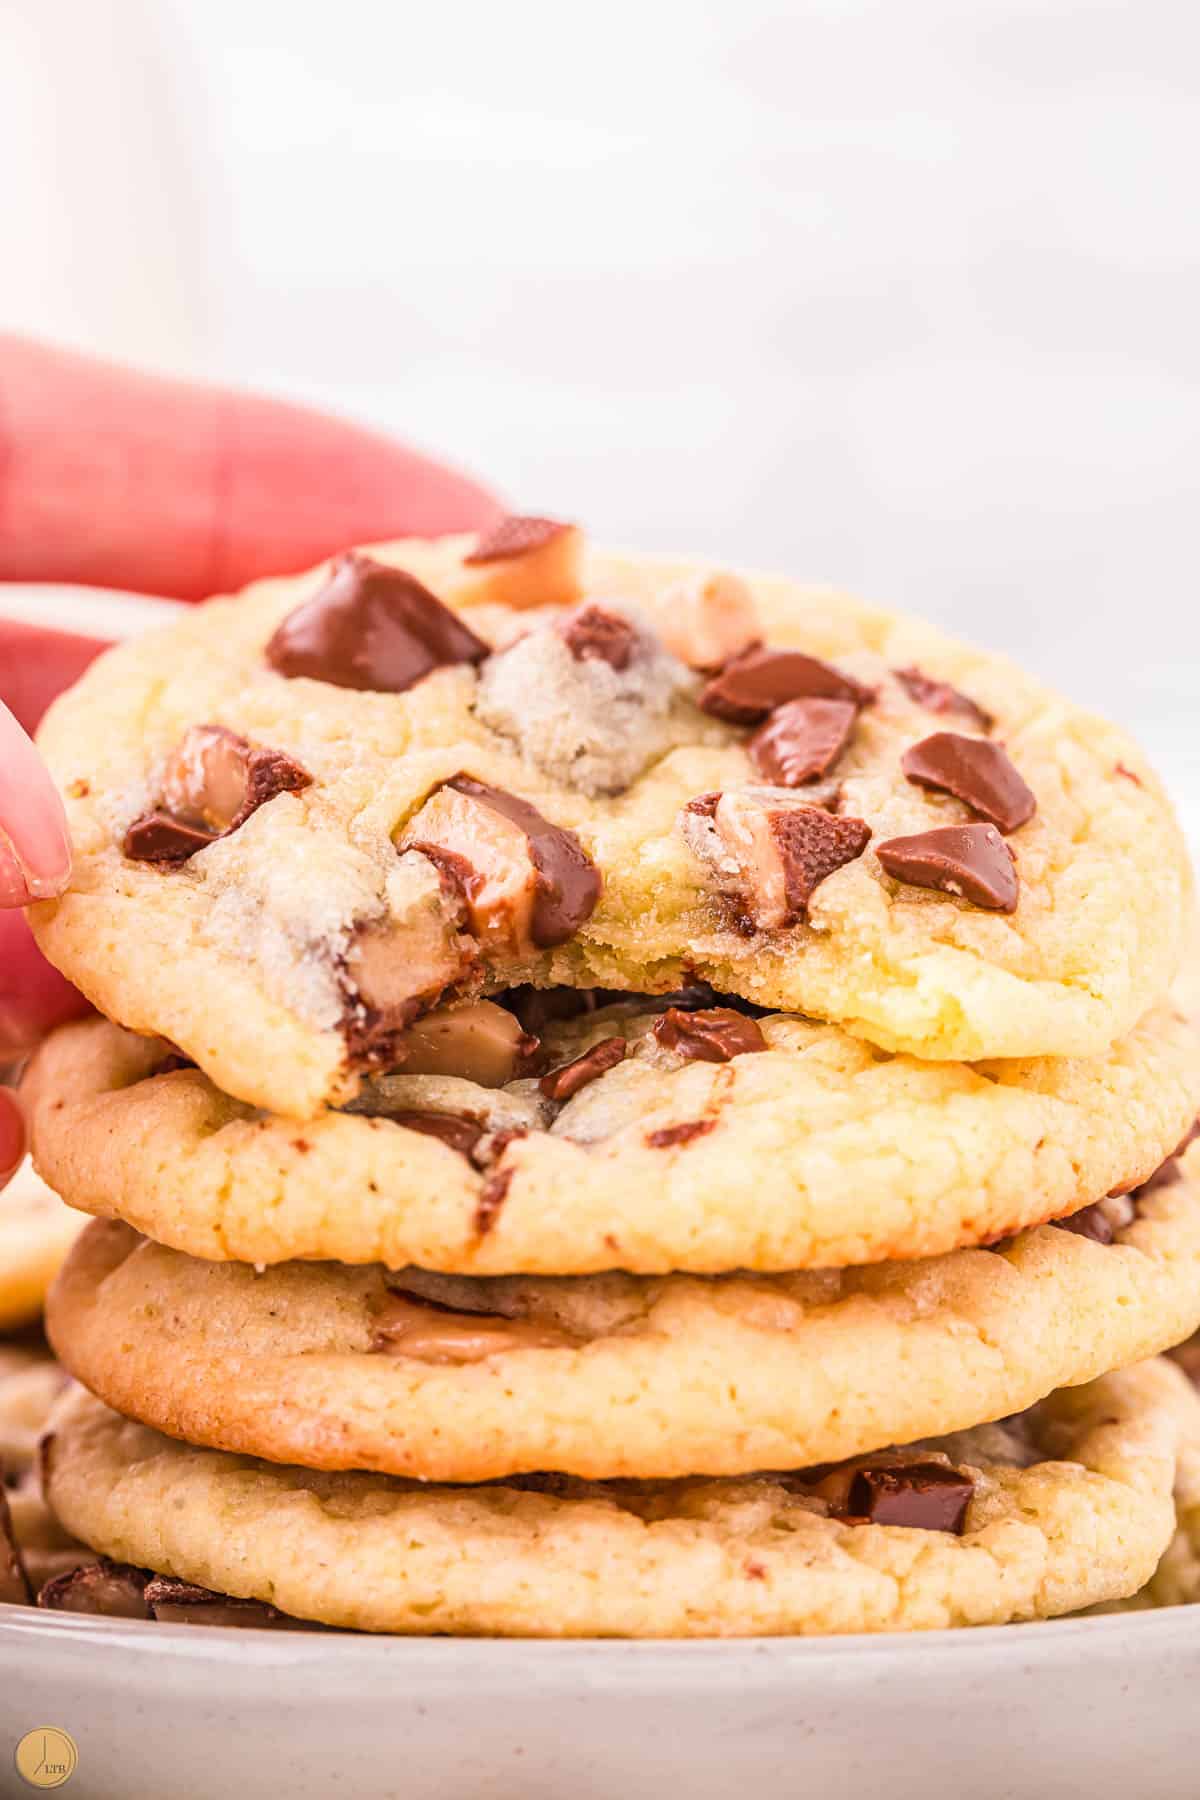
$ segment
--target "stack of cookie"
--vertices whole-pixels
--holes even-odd
[[[66,797],[77,856],[71,892],[34,912],[39,942],[103,1015],[59,1031],[24,1080],[38,1165],[65,1199],[95,1215],[52,1294],[48,1329],[83,1388],[58,1409],[43,1464],[62,1524],[107,1559],[47,1598],[161,1616],[300,1620],[384,1632],[683,1635],[893,1630],[1043,1617],[1135,1594],[1172,1537],[1176,1475],[1200,1444],[1200,1401],[1166,1350],[1200,1326],[1200,1150],[1185,1149],[1200,1102],[1200,1046],[1172,992],[1192,908],[1188,861],[1163,791],[1135,745],[1000,660],[842,596],[680,563],[597,554],[570,525],[514,518],[486,538],[393,546],[197,609],[167,631],[109,652],[49,714],[41,741]]]

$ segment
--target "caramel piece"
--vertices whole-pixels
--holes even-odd
[[[485,1000],[438,1009],[421,1017],[395,1043],[395,1064],[406,1074],[445,1075],[458,1076],[489,1088],[499,1088],[515,1078],[537,1049],[538,1039],[525,1033],[515,1015],[491,1001]]]
[[[397,1044],[414,1019],[466,973],[471,962],[452,921],[432,906],[417,906],[400,925],[386,922],[361,927],[345,957],[343,983],[348,996],[342,1027],[351,1060],[359,1067],[390,1067],[397,1059]]]
[[[486,956],[525,958],[536,949],[564,943],[592,913],[600,894],[600,876],[574,833],[549,823],[528,801],[462,773],[438,788],[407,827],[401,845],[426,853],[448,853],[458,869],[471,928]]]
[[[724,885],[732,888],[749,923],[757,930],[776,930],[802,918],[815,888],[835,870],[860,856],[870,839],[870,828],[859,818],[833,816],[786,790],[769,789],[730,792],[699,797],[684,813],[684,832],[694,850],[712,863]]]
[[[191,728],[168,760],[164,772],[160,805],[133,822],[126,834],[122,850],[130,859],[177,865],[218,839],[235,831],[261,807],[281,793],[303,791],[313,779],[300,764],[281,750],[258,746],[222,726],[207,724]]]
[[[713,572],[677,584],[660,599],[655,620],[662,643],[682,662],[700,672],[713,673],[761,641],[761,627],[753,596],[747,584],[733,573]]]
[[[527,1319],[455,1311],[422,1298],[412,1299],[401,1290],[392,1290],[377,1311],[371,1348],[376,1351],[440,1365],[460,1365],[482,1361],[496,1355],[529,1348],[547,1349],[576,1347],[580,1340],[561,1328]]]
[[[463,575],[453,582],[454,597],[465,602],[500,604],[516,610],[552,605],[572,605],[582,594],[583,532],[574,525],[545,518],[511,516],[480,537],[472,551],[464,558]]]

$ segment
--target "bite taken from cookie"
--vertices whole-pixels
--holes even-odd
[[[77,861],[70,891],[31,915],[45,953],[119,1024],[164,1036],[234,1098],[295,1117],[348,1101],[395,1060],[398,1041],[423,1014],[527,982],[665,993],[697,980],[766,1008],[818,1016],[889,1050],[940,1060],[1103,1054],[1169,985],[1179,960],[1191,887],[1181,838],[1158,781],[1124,734],[1052,695],[1004,659],[967,648],[916,622],[830,592],[685,562],[593,550],[577,527],[542,518],[511,520],[490,537],[395,543],[192,610],[179,624],[108,652],[49,712],[39,739],[67,801]]]

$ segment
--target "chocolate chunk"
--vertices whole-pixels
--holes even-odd
[[[948,732],[938,732],[909,748],[900,760],[904,774],[914,784],[952,794],[1006,834],[1026,823],[1036,811],[1036,798],[1001,746],[985,739],[967,737]]]
[[[1175,1149],[1150,1176],[1130,1189],[1131,1197],[1137,1201],[1165,1187],[1174,1185],[1183,1179],[1183,1172],[1179,1160],[1187,1149],[1200,1135],[1200,1119],[1190,1129]],[[1118,1194],[1124,1190],[1113,1190]]]
[[[995,723],[993,717],[968,696],[947,683],[939,681],[926,675],[916,666],[895,670],[894,674],[914,702],[929,711],[940,714],[953,714],[971,719],[983,731],[990,731]]]
[[[463,560],[468,565],[482,565],[521,556],[541,548],[563,534],[576,529],[569,524],[542,517],[513,515],[503,519],[480,539],[474,549]]]
[[[1114,1224],[1105,1209],[1104,1200],[1087,1206],[1070,1215],[1050,1222],[1058,1228],[1089,1239],[1101,1245],[1108,1245],[1113,1242],[1115,1234]]]
[[[0,1603],[16,1605],[29,1605],[33,1603],[33,1596],[13,1528],[8,1500],[3,1484],[0,1482]]]
[[[484,1133],[484,1127],[477,1122],[460,1116],[421,1111],[407,1111],[390,1115],[394,1123],[407,1129],[435,1137],[468,1159]]]
[[[624,1060],[627,1049],[626,1040],[618,1035],[600,1041],[568,1063],[543,1076],[539,1084],[541,1094],[554,1102],[565,1102],[600,1075],[615,1067]]]
[[[964,1472],[932,1461],[857,1468],[850,1484],[846,1513],[869,1523],[962,1534],[974,1488],[974,1480]]]
[[[176,1578],[155,1575],[148,1581],[143,1595],[151,1618],[164,1623],[244,1628],[248,1627],[274,1629],[315,1628],[280,1611],[271,1604],[255,1599],[229,1596]]]
[[[682,1122],[676,1125],[657,1129],[648,1133],[645,1140],[647,1146],[656,1149],[673,1147],[693,1141],[697,1138],[710,1132],[715,1128],[716,1120],[712,1118]]]
[[[572,655],[578,661],[601,660],[617,671],[626,670],[632,659],[637,642],[637,635],[630,621],[622,615],[608,610],[593,602],[585,602],[560,621],[557,628]]]
[[[945,827],[887,841],[877,846],[877,855],[885,872],[897,880],[963,897],[983,908],[1011,913],[1017,909],[1019,886],[1013,853],[993,824],[971,824]]]
[[[390,693],[404,692],[438,667],[483,661],[491,648],[411,575],[354,551],[338,560],[321,591],[283,620],[264,650],[267,663],[285,678],[306,677],[343,688]]]
[[[122,845],[123,855],[129,859],[161,864],[179,864],[217,840],[221,834],[186,824],[164,810],[153,810],[134,821],[127,830]]]
[[[124,854],[133,860],[178,864],[212,842],[239,829],[259,808],[282,792],[299,792],[311,785],[312,777],[300,764],[281,750],[256,746],[223,726],[209,724],[191,727],[168,761],[163,778],[161,805],[130,825],[123,843]]]
[[[772,821],[772,834],[782,861],[789,915],[798,918],[806,909],[811,896],[820,883],[839,868],[862,855],[871,837],[870,829],[863,820],[851,816],[835,817],[816,808],[799,807],[778,814]]]
[[[590,916],[600,898],[601,876],[573,832],[553,825],[529,803],[512,794],[461,773],[443,785],[477,801],[511,821],[525,835],[535,873],[536,889],[531,918],[531,937],[538,948],[552,947],[567,941]]]
[[[858,709],[851,701],[816,697],[794,700],[776,708],[746,745],[747,753],[759,773],[773,784],[792,788],[825,774],[843,753],[854,730]]]
[[[703,711],[736,724],[755,724],[780,705],[799,698],[824,698],[844,701],[861,708],[874,698],[872,691],[831,664],[798,651],[758,647],[749,649],[729,662],[703,689],[697,703]]]
[[[766,1051],[768,1046],[761,1029],[753,1019],[725,1007],[689,1012],[672,1006],[653,1025],[653,1035],[662,1048],[679,1053],[684,1059],[724,1063],[739,1055]]]
[[[96,1562],[84,1565],[45,1583],[37,1597],[37,1606],[47,1609],[124,1618],[149,1619],[152,1615],[144,1597],[150,1571],[101,1557]]]

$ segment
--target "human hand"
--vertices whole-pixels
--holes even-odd
[[[59,582],[122,589],[191,601],[235,588],[259,575],[300,570],[345,545],[393,536],[480,528],[495,520],[501,508],[477,483],[371,431],[285,402],[160,378],[0,333],[0,581]],[[70,849],[61,801],[28,736],[48,702],[105,647],[104,642],[0,618],[0,1066],[20,1059],[56,1024],[87,1009],[84,1000],[39,955],[18,907],[62,892],[70,876]],[[0,1188],[24,1154],[24,1130],[13,1098],[0,1087]]]

